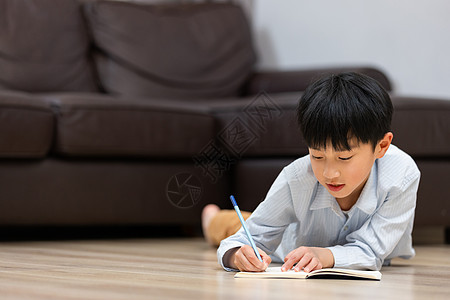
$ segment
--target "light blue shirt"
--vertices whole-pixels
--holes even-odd
[[[413,226],[416,197],[420,177],[420,173],[412,158],[392,144],[384,157],[375,161],[368,179],[355,205],[345,215],[341,209],[335,198],[318,182],[313,173],[309,155],[296,160],[284,168],[274,182],[265,199],[256,209],[248,220],[247,224],[257,246],[271,256],[273,262],[283,262],[284,257],[291,251],[301,246],[326,247],[332,251],[335,263],[334,267],[345,268],[379,270],[384,265],[388,265],[393,257],[411,258],[415,255],[411,234]],[[242,228],[236,234],[222,241],[217,251],[219,263],[228,271],[234,270],[223,266],[223,256],[229,250],[249,243]]]

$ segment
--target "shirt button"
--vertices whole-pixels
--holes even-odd
[[[344,229],[344,231],[347,231],[348,230],[348,226],[345,226]]]

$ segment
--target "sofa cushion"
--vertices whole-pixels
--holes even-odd
[[[242,10],[239,6],[231,4],[203,3],[197,4],[167,4],[153,5],[112,1],[96,1],[86,6],[86,12],[97,48],[100,50],[96,58],[100,79],[105,90],[109,93],[124,95],[168,97],[181,99],[231,96],[239,94],[254,65],[255,59],[248,23]]]
[[[79,2],[75,0],[1,0],[0,8],[0,89],[9,89],[33,92],[62,91],[95,91],[97,88],[95,83],[91,66],[88,62],[88,53],[89,43],[86,28],[83,20]]]
[[[199,106],[189,105],[183,102],[173,102],[166,100],[146,100],[118,98],[91,94],[46,95],[57,111],[57,127],[55,149],[56,153],[67,156],[102,157],[106,156],[129,157],[137,156],[146,157],[175,158],[191,158],[204,148],[214,137],[214,119],[205,109]]]
[[[217,136],[222,143],[225,149],[229,149],[230,153],[238,157],[279,156],[301,156],[308,153],[308,149],[302,138],[296,119],[296,109],[301,93],[272,94],[261,93],[253,97],[246,98],[241,101],[218,102],[209,104],[219,121],[219,132]],[[414,157],[448,157],[450,150],[450,100],[437,100],[421,98],[412,98],[392,96],[394,111],[392,126],[394,137],[393,143]]]
[[[302,138],[296,119],[296,107],[301,93],[291,93],[270,95],[265,93],[261,93],[255,96],[244,98],[240,100],[222,101],[212,101],[208,104],[212,112],[218,120],[219,126],[218,139],[225,149],[235,156],[240,157],[277,156],[300,156],[308,153],[308,149]]]
[[[45,157],[51,147],[54,129],[54,116],[52,111],[48,104],[28,94],[16,92],[0,91],[0,158],[40,158]]]
[[[394,134],[394,143],[414,157],[448,157],[450,153],[450,100],[392,96],[392,100],[394,105],[394,113],[392,127]]]

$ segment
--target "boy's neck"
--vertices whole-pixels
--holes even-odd
[[[346,211],[350,210],[356,203],[357,202],[362,191],[368,179],[368,176],[365,181],[349,195],[345,197],[341,198],[336,198],[336,200],[340,206],[341,210]]]
[[[336,198],[336,200],[338,203],[342,211],[349,211],[357,201],[358,199],[357,197],[356,200],[350,199],[349,200],[347,196],[346,198]]]

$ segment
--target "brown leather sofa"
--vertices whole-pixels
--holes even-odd
[[[255,72],[256,55],[245,15],[237,5],[220,3],[164,5],[150,5],[112,1],[34,0],[3,0],[0,6],[0,226],[33,225],[138,225],[199,224],[201,208],[208,203],[216,203],[223,207],[230,207],[228,194],[235,194],[242,209],[251,210],[260,202],[281,168],[307,151],[295,122],[295,107],[302,90],[315,78],[326,73],[350,70],[361,72],[378,79],[388,90],[392,88],[387,77],[379,70],[369,67],[337,68],[280,72]],[[393,123],[394,143],[412,155],[422,172],[416,217],[416,225],[450,226],[450,189],[447,182],[450,177],[450,101],[399,97],[392,95],[395,111]]]

